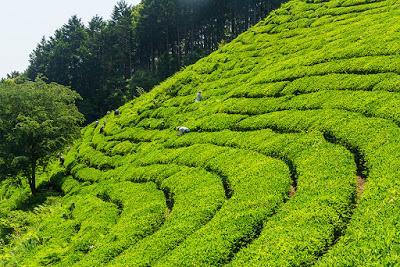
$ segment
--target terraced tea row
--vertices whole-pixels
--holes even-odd
[[[311,153],[305,153],[294,161],[300,161],[302,160],[310,163],[305,159],[313,155],[321,169],[316,169],[314,165],[310,166],[304,163],[300,164],[302,170],[306,173],[316,176],[316,180],[321,179],[320,183],[325,179],[322,177],[327,177],[337,175],[332,173],[325,173],[320,175],[316,174],[326,167],[326,158],[325,158],[321,158],[324,160],[318,160],[322,157],[319,154],[324,151],[328,152],[327,153],[327,158],[332,159],[343,157],[340,155],[346,154],[342,149],[336,150],[339,152],[330,152],[332,145],[330,145],[323,140],[322,136],[317,134],[311,138],[303,134],[302,137],[304,139],[303,144],[298,144],[297,142],[300,137],[296,134],[285,136],[280,136],[279,134],[275,134],[270,131],[262,131],[258,132],[251,133],[250,139],[257,140],[257,135],[259,140],[251,145],[253,146],[243,144],[243,141],[247,139],[245,138],[248,133],[233,133],[229,134],[229,132],[213,133],[208,134],[206,133],[198,134],[200,138],[196,138],[193,135],[179,138],[175,138],[175,141],[172,141],[166,144],[168,148],[175,148],[184,144],[185,146],[190,145],[197,143],[196,140],[200,141],[201,140],[206,143],[212,140],[222,140],[219,142],[217,142],[218,148],[222,145],[228,145],[228,147],[236,147],[240,144],[243,148],[241,149],[254,150],[252,151],[262,152],[262,150],[256,148],[259,146],[264,147],[266,150],[269,146],[269,151],[263,151],[266,155],[270,155],[275,157],[284,159],[290,167],[292,172],[292,178],[296,179],[296,185],[297,183],[296,173],[295,169],[294,164],[291,159],[295,157],[295,153],[300,153],[304,149],[309,149],[309,145],[313,143],[322,143],[326,145],[314,145],[318,147]],[[339,190],[334,188],[339,185],[335,183],[334,184],[331,189],[328,186],[328,190],[335,190],[343,197],[339,202],[340,204],[346,206],[345,210],[337,211],[340,216],[347,217],[343,215],[347,213],[348,215],[354,202],[354,181],[355,170],[354,163],[351,156],[349,154],[346,158],[345,156],[342,161],[335,162],[339,168],[342,164],[347,167],[342,168],[345,170],[343,174],[338,176],[339,178],[343,179],[347,179],[348,183],[347,185],[341,185]],[[177,258],[181,259],[184,258],[181,254],[187,253],[191,254],[194,248],[194,247],[198,247],[201,241],[201,238],[204,238],[204,232],[201,231],[202,235],[196,235],[189,237],[189,240],[194,239],[193,243],[194,245],[190,245],[191,243],[187,241],[177,249]],[[287,137],[291,137],[293,145],[288,147],[293,147],[297,148],[296,152],[292,152],[292,155],[286,155],[281,151],[282,147],[285,147],[288,141]],[[140,252],[132,254],[126,258],[131,258],[140,259],[142,254],[146,250],[136,250]],[[186,264],[181,262],[177,261],[176,263],[177,259],[171,260],[167,258],[163,258],[160,262],[164,263],[166,262],[170,262],[174,264]],[[306,198],[316,194],[320,194],[318,185],[314,190],[310,190],[309,194],[304,197]],[[322,231],[317,234],[322,235],[320,234],[331,236],[332,240],[337,233],[333,231],[327,232]],[[154,157],[154,155],[149,156],[145,155],[135,155],[140,158],[144,157],[153,159],[155,158],[159,160],[164,158],[160,156]],[[325,242],[321,242],[324,244],[319,246],[319,250],[322,251],[324,247],[328,244],[333,240]],[[195,262],[201,262],[201,260],[210,256],[199,255]],[[307,204],[302,203],[305,207],[305,212],[313,210],[311,209],[316,207],[315,206],[307,207]],[[191,155],[184,158],[195,158],[190,161],[197,162],[200,160],[195,156]],[[265,145],[265,140],[271,139],[273,136],[277,140],[273,141],[270,141],[268,146]],[[337,232],[337,229],[344,226],[339,226],[340,222],[335,228]],[[188,249],[181,249],[186,245],[184,244],[188,244]],[[148,250],[152,247],[150,242],[147,247]],[[308,185],[311,185],[317,181],[314,180]],[[219,134],[217,138],[213,138],[215,134]],[[150,135],[154,132],[150,130],[151,131],[147,131]],[[300,196],[296,195],[296,200],[298,196],[301,200],[302,193]],[[133,262],[125,261],[124,263],[128,264]],[[327,195],[327,199],[334,198]],[[231,143],[225,144],[228,139]],[[234,145],[234,141],[235,139],[238,144]],[[204,250],[201,246],[198,251]],[[146,130],[144,131],[140,131],[142,135]],[[331,226],[330,222],[328,222],[327,225]],[[215,239],[215,234],[211,235]],[[343,194],[346,190],[347,187],[347,193]],[[159,135],[165,135],[160,132]],[[309,256],[314,253],[308,253]],[[282,257],[288,256],[284,254]],[[209,135],[207,139],[205,136]],[[303,222],[306,223],[307,219]],[[280,142],[280,144],[277,148],[277,146]],[[324,146],[328,146],[325,149]],[[205,229],[209,229],[206,226]],[[205,243],[208,245],[211,243]],[[94,153],[89,153],[92,155]],[[300,239],[299,241],[304,241]],[[240,250],[240,248],[235,250]],[[226,254],[228,252],[223,252]],[[315,154],[318,153],[318,156]],[[213,230],[212,233],[215,233]],[[318,247],[315,248],[318,250]],[[133,162],[129,164],[133,164]],[[315,174],[313,171],[315,170]],[[305,157],[302,159],[300,158]],[[212,241],[209,242],[213,243]]]
[[[253,229],[283,201],[289,190],[290,181],[287,167],[278,161],[255,153],[243,150],[211,146],[198,145],[192,147],[173,150],[156,151],[138,158],[138,165],[159,164],[167,164],[171,161],[176,164],[187,166],[194,166],[198,164],[204,168],[220,175],[220,182],[225,190],[225,195],[229,199],[207,225],[203,222],[208,229],[202,229],[201,237],[203,238],[209,235],[212,243],[221,248],[218,257],[223,259],[227,251],[231,250],[231,243],[237,243],[244,237],[255,234]],[[163,240],[165,245],[151,249],[154,239],[150,243],[146,240],[126,252],[130,264],[148,264],[158,259],[158,252],[161,256],[170,250],[172,245],[177,243],[182,237],[178,234],[171,233],[172,240],[167,238],[166,231],[175,231],[180,232],[173,223],[163,231],[154,235]],[[194,201],[201,202],[201,197],[213,193],[210,189],[211,184],[208,180],[203,182],[205,188],[200,193],[196,194],[197,181],[192,174],[186,177],[190,183],[190,196],[180,198],[186,200],[182,204],[187,205],[190,198]],[[188,216],[192,218],[198,213],[204,216],[206,211],[196,211],[196,207],[202,207],[199,203],[193,203],[193,208],[189,209],[191,215],[182,216],[182,210],[175,210],[179,194],[171,188],[175,204],[170,218],[176,212],[176,221],[182,224],[182,222],[188,223]],[[231,238],[222,235],[221,229],[235,233]],[[183,180],[177,180],[175,184],[180,185]],[[220,233],[222,238],[215,239]],[[198,237],[196,246],[200,246]],[[128,264],[122,258],[121,263]],[[261,177],[266,181],[260,182]],[[251,164],[247,164],[246,157]],[[131,261],[136,258],[136,263]],[[243,156],[237,159],[237,155]],[[209,199],[203,203],[209,203]],[[204,247],[210,243],[204,243]],[[166,181],[171,181],[169,177]],[[187,224],[184,229],[187,230]]]

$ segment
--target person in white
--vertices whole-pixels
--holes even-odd
[[[195,101],[196,102],[198,102],[202,101],[203,97],[202,98],[202,93],[203,92],[199,91],[196,96]]]
[[[186,133],[189,133],[190,131],[190,129],[186,127],[182,126],[179,126],[175,129],[179,131],[178,134],[178,136],[180,136]]]

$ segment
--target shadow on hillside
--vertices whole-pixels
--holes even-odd
[[[63,192],[61,190],[59,186],[60,182],[65,176],[64,172],[58,172],[51,177],[49,181],[42,182],[38,187],[36,195],[30,195],[18,204],[17,210],[28,211],[33,211],[37,206],[42,205],[48,202],[51,198],[63,196]]]

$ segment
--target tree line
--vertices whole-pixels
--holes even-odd
[[[143,0],[139,5],[132,6],[123,1],[118,2],[114,8],[110,21],[95,15],[86,26],[77,16],[71,17],[67,23],[59,29],[49,38],[43,38],[30,56],[30,64],[25,74],[30,81],[39,78],[71,87],[82,96],[83,100],[79,104],[79,108],[89,123],[108,111],[121,105],[143,91],[147,91],[164,79],[177,71],[216,50],[221,43],[228,42],[257,22],[278,6],[284,0]]]

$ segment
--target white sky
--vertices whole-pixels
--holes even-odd
[[[35,48],[37,43],[41,40],[42,36],[48,37],[53,35],[54,31],[64,25],[72,15],[77,15],[86,23],[97,14],[101,16],[105,19],[109,19],[114,6],[119,0],[0,0],[0,78],[4,77],[13,70],[24,71],[28,65],[29,55]],[[125,0],[130,4],[137,4],[141,0]]]

